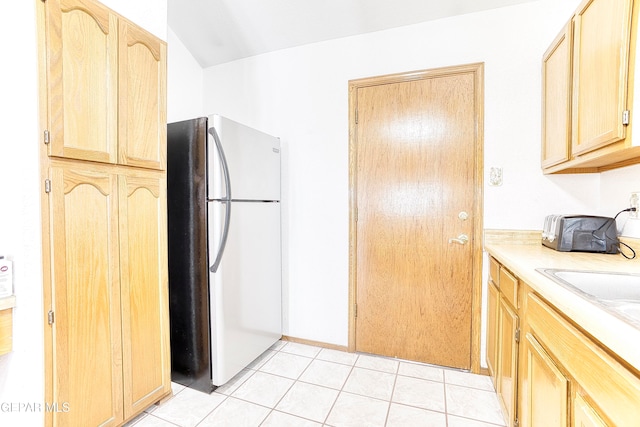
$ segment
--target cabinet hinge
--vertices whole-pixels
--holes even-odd
[[[356,208],[355,211],[355,222],[358,222],[358,208]]]
[[[44,144],[49,144],[50,142],[50,132],[47,130],[45,130],[44,133]]]
[[[516,418],[514,421],[514,427],[519,427],[519,420]]]
[[[48,324],[51,325],[54,323],[54,313],[51,309],[48,313]]]
[[[630,111],[628,110],[624,110],[622,116],[622,124],[625,125],[629,125],[630,121]]]
[[[354,304],[354,317],[357,318],[357,304]]]
[[[358,124],[358,111],[356,108],[355,113],[355,124]]]
[[[515,334],[515,338],[514,336],[516,343],[519,343],[520,341],[520,328],[519,328],[517,330],[516,328]]]
[[[44,187],[45,193],[50,193],[51,191],[51,181],[49,179],[45,179],[44,183]]]

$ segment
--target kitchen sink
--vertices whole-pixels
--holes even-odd
[[[640,274],[558,269],[535,269],[540,273],[544,275],[573,292],[596,303],[608,311],[632,323],[637,327],[640,327]]]

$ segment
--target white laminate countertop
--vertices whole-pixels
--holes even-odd
[[[10,309],[11,308],[15,307],[15,303],[16,299],[14,295],[6,297],[0,298],[0,310]]]
[[[497,260],[589,334],[634,368],[640,371],[640,326],[634,326],[613,314],[605,310],[595,303],[576,294],[536,271],[537,268],[550,268],[618,272],[640,273],[640,257],[629,261],[621,255],[568,252],[558,252],[538,244],[511,244],[506,242],[484,244],[486,251]]]

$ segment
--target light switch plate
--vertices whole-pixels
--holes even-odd
[[[501,186],[503,182],[503,169],[500,167],[491,167],[490,169],[489,180],[489,185],[494,186]]]

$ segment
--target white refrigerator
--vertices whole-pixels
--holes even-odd
[[[281,296],[280,155],[280,140],[276,138],[218,115],[169,124],[167,163],[169,243],[169,276],[172,353],[172,380],[196,389],[208,392],[225,383],[281,338],[282,325]]]

